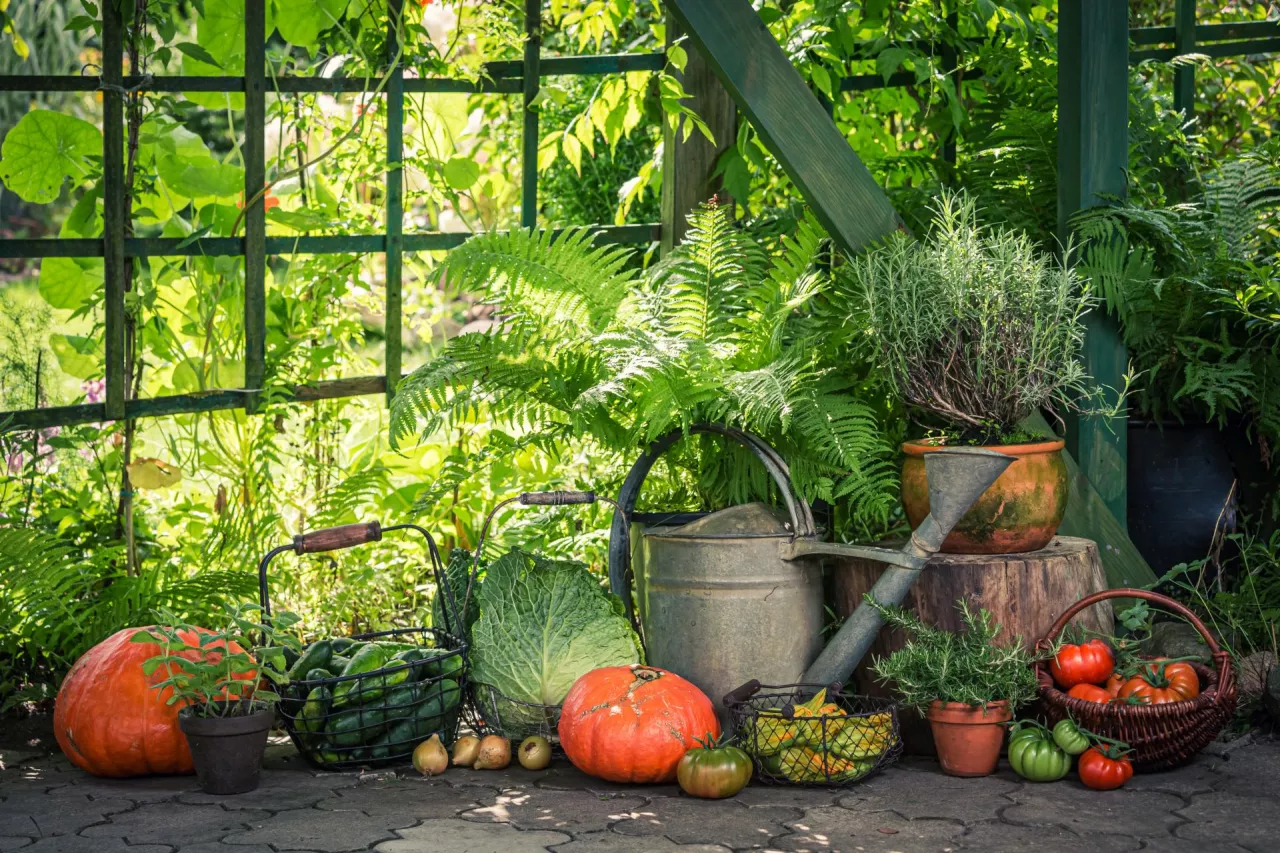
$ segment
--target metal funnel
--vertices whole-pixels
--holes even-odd
[[[1017,458],[996,451],[978,448],[947,448],[923,455],[930,498],[930,513],[912,535],[913,544],[930,555],[937,552],[953,527],[977,500]]]
[[[817,544],[804,548],[801,553],[854,556],[884,561],[887,566],[869,594],[879,603],[899,606],[931,556],[939,550],[948,533],[973,504],[1017,458],[994,451],[977,448],[946,448],[925,455],[926,474],[930,495],[930,513],[912,533],[910,540],[900,551],[864,546]],[[854,611],[803,676],[802,682],[818,684],[847,681],[871,645],[883,624],[880,613],[864,601]]]

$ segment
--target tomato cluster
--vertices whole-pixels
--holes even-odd
[[[1101,639],[1093,639],[1083,643],[1062,645],[1050,664],[1050,671],[1056,683],[1073,698],[1100,703],[1161,704],[1192,699],[1200,694],[1199,678],[1192,666],[1185,661],[1160,658],[1149,660],[1135,660],[1130,665],[1117,668],[1111,648]]]
[[[1132,762],[1126,756],[1128,746],[1084,730],[1069,719],[1060,720],[1051,731],[1036,721],[1022,721],[1016,724],[1009,740],[1008,757],[1012,769],[1021,777],[1031,782],[1051,782],[1064,778],[1070,770],[1074,757],[1079,756],[1077,771],[1081,781],[1087,787],[1097,790],[1111,790],[1122,786],[1133,774]]]

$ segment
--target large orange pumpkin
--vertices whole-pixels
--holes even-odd
[[[98,776],[125,777],[151,774],[187,774],[194,770],[186,738],[179,728],[177,716],[184,703],[166,704],[172,689],[157,690],[151,686],[167,677],[163,668],[146,677],[142,664],[162,651],[160,644],[131,642],[132,636],[145,628],[126,628],[112,635],[81,656],[70,670],[57,695],[54,714],[55,736],[64,754],[79,768]],[[189,645],[200,643],[196,631],[180,631],[180,635]],[[198,659],[195,650],[182,653],[185,658]],[[212,651],[207,659],[216,663],[221,654]],[[232,651],[243,651],[238,645],[232,644]]]
[[[675,781],[679,759],[701,739],[717,738],[722,731],[712,703],[700,689],[680,676],[662,669],[638,665],[599,668],[579,677],[564,700],[558,730],[561,745],[570,761],[583,772],[616,783],[650,783]]]

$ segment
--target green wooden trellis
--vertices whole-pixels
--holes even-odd
[[[0,91],[103,91],[104,237],[100,239],[0,239],[0,258],[103,257],[105,270],[105,402],[0,413],[3,428],[19,429],[236,408],[253,408],[263,383],[265,359],[265,273],[267,257],[274,254],[384,253],[386,258],[386,375],[321,381],[293,389],[292,398],[301,401],[392,392],[401,374],[400,338],[403,253],[454,248],[468,235],[436,232],[403,233],[402,139],[404,95],[427,92],[521,94],[524,109],[521,178],[521,225],[537,225],[537,179],[538,115],[533,106],[543,76],[606,74],[661,69],[666,61],[661,53],[542,57],[540,0],[525,0],[525,46],[523,60],[492,63],[479,83],[443,78],[405,78],[400,68],[392,68],[386,89],[388,104],[386,196],[387,226],[384,234],[283,237],[268,237],[262,201],[248,205],[243,238],[126,238],[124,216],[123,102],[125,90],[226,92],[245,94],[245,196],[251,200],[265,182],[264,130],[266,97],[264,0],[246,0],[246,56],[244,76],[142,78],[123,75],[123,26],[121,18],[104,10],[102,41],[104,60],[101,76],[0,76]],[[245,257],[245,387],[147,399],[126,399],[124,337],[125,259],[164,255],[221,255]],[[1217,57],[1280,51],[1280,21],[1196,25],[1194,0],[1178,0],[1174,26],[1127,29],[1119,0],[1064,0],[1061,13],[1065,21],[1090,19],[1060,35],[1060,48],[1089,70],[1095,84],[1130,63],[1196,53]],[[1112,158],[1126,147],[1124,121],[1106,121],[1126,115],[1124,95],[1090,102],[1076,80],[1075,103],[1065,108],[1091,134],[1098,119],[1109,128],[1107,137],[1068,146],[1065,179],[1076,185],[1064,207],[1065,217],[1100,192],[1123,192],[1123,183],[1091,183],[1100,151]],[[279,94],[371,92],[374,84],[362,78],[290,77],[275,80]],[[1123,520],[1123,477],[1117,489],[1104,488],[1115,467],[1115,453],[1104,466],[1103,455],[1082,457],[1082,469],[1100,486],[1111,508]],[[658,240],[670,222],[600,228],[602,239],[639,244]],[[879,74],[855,75],[839,82],[842,93],[914,84],[914,73],[899,72],[884,80]],[[1194,68],[1188,64],[1175,70],[1175,102],[1190,114],[1194,96]],[[696,42],[724,40],[726,19],[711,15],[690,31]],[[1100,329],[1089,341],[1090,359],[1115,350],[1115,330]],[[773,109],[766,89],[747,94],[750,114]],[[828,223],[863,215],[864,210],[825,211],[820,201],[813,204]],[[1108,448],[1099,425],[1087,428],[1083,446]],[[726,0],[683,1],[671,6],[736,6]],[[389,26],[388,57],[396,55],[395,26]],[[1099,379],[1113,383],[1112,366],[1100,365]],[[404,0],[388,0],[389,14],[399,15]],[[849,225],[849,235],[872,232],[861,223]],[[944,141],[944,157],[953,158],[955,139]],[[1127,87],[1111,78],[1107,87],[1123,93]],[[958,58],[944,51],[944,62],[953,69]],[[1123,460],[1123,445],[1109,447]],[[801,171],[818,164],[795,163]],[[878,218],[888,221],[875,203]]]
[[[525,0],[525,44],[523,60],[489,63],[486,78],[476,83],[448,78],[405,78],[402,67],[391,67],[386,86],[387,114],[386,228],[384,234],[268,237],[263,200],[252,201],[265,183],[266,56],[265,0],[245,0],[245,67],[243,76],[124,76],[123,71],[123,22],[114,3],[103,3],[101,76],[0,76],[0,91],[102,91],[103,99],[104,237],[88,239],[0,239],[0,258],[97,257],[104,258],[105,400],[101,403],[0,412],[0,429],[22,429],[239,408],[253,409],[265,377],[266,302],[265,281],[267,257],[279,254],[384,253],[386,260],[385,375],[320,381],[293,389],[292,399],[303,401],[392,392],[401,375],[402,256],[406,252],[449,249],[465,241],[467,234],[436,232],[403,233],[403,175],[401,166],[405,95],[423,93],[484,93],[522,96],[521,225],[537,226],[538,113],[534,105],[542,77],[609,74],[662,69],[666,61],[663,52],[542,58],[540,0]],[[124,95],[127,91],[244,93],[246,208],[243,238],[126,238],[124,210]],[[244,329],[245,387],[143,399],[127,399],[125,338],[125,258],[204,255],[245,257]],[[366,78],[275,77],[275,90],[282,94],[372,92],[377,84]],[[600,239],[626,243],[649,243],[661,239],[659,223],[600,227]],[[397,54],[395,20],[401,15],[404,0],[388,0],[388,61]]]

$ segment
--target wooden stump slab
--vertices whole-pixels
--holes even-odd
[[[1003,555],[971,555],[939,554],[930,560],[902,605],[929,623],[947,630],[958,630],[963,626],[954,602],[965,598],[972,607],[988,609],[1004,627],[998,642],[1011,644],[1019,634],[1027,647],[1033,646],[1066,608],[1087,595],[1108,588],[1097,545],[1090,540],[1059,535],[1040,551]],[[867,560],[828,558],[836,612],[842,617],[850,614],[883,572],[883,564]],[[901,647],[906,639],[902,632],[885,627],[854,674],[858,692],[878,696],[892,696],[892,690],[877,683],[869,669],[873,658],[884,656]],[[932,752],[927,726],[907,712],[902,716],[907,749],[914,752]],[[1093,630],[1111,634],[1114,625],[1111,604],[1105,601],[1080,614],[1074,622]]]

